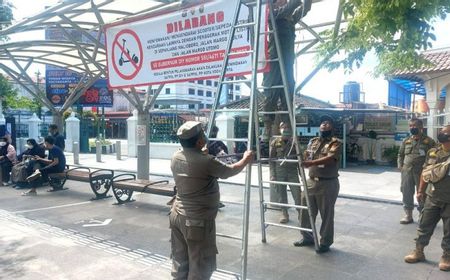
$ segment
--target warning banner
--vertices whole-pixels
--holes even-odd
[[[202,79],[213,79],[219,77],[223,65],[229,37],[232,27],[237,0],[216,0],[195,6],[185,7],[154,16],[131,21],[108,25],[105,30],[106,36],[107,64],[110,88],[124,88],[132,86],[179,82]],[[236,28],[231,53],[237,53],[229,56],[227,76],[236,76],[250,73],[252,65],[251,60],[250,45],[252,40],[251,28]],[[253,17],[246,6],[242,6],[238,24],[244,24],[253,21]],[[264,60],[267,56],[267,36],[260,36],[260,44],[259,61]],[[263,9],[260,33],[267,29],[267,10]],[[261,63],[258,67],[258,72],[268,70],[265,63]]]

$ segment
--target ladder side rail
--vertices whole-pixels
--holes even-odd
[[[239,16],[242,4],[240,0],[237,0],[236,8],[234,13],[233,24],[230,28],[230,32],[228,37],[227,46],[225,50],[224,57],[224,61],[219,78],[218,83],[215,100],[209,117],[211,121],[208,122],[207,129],[207,134],[209,138],[213,126],[213,122],[216,117],[216,111],[220,104],[220,99],[222,92],[223,86],[223,82],[225,78],[226,72],[227,66],[228,68],[229,56],[232,48],[234,35],[235,35],[236,28],[235,27],[238,23]]]
[[[299,168],[300,177],[304,186],[303,190],[305,198],[308,208],[308,213],[312,230],[315,245],[315,249],[318,250],[319,248],[317,233],[316,228],[312,214],[310,210],[310,204],[307,185],[307,181],[305,171],[302,165],[302,156],[298,140],[295,124],[295,115],[294,106],[293,102],[294,98],[292,98],[292,102],[290,102],[290,95],[286,76],[284,59],[280,51],[281,50],[280,46],[281,46],[278,35],[277,28],[275,22],[275,18],[273,12],[273,6],[271,2],[269,5],[269,14],[272,25],[276,48],[279,61],[280,72],[281,74],[284,87],[284,91],[286,103],[288,108],[293,140],[295,147],[297,155]],[[295,93],[293,91],[292,95]]]
[[[249,141],[247,146],[247,150],[251,150],[251,146],[253,142],[255,134],[254,128],[254,124],[257,117],[257,89],[256,91],[257,84],[259,43],[259,36],[253,36],[254,38],[252,60],[252,79],[251,84],[250,107],[250,112],[248,132],[248,137]],[[244,199],[243,227],[242,238],[241,267],[242,271],[240,276],[245,280],[247,276],[247,266],[248,244],[249,221],[251,186],[251,173],[252,167],[250,163],[246,168],[245,188]],[[256,0],[256,18],[254,26],[254,30],[259,32],[261,23],[261,8],[263,0]]]

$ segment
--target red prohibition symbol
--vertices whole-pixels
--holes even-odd
[[[116,72],[122,79],[126,80],[130,80],[134,78],[139,72],[142,67],[143,61],[143,50],[142,45],[137,34],[133,31],[129,29],[124,29],[119,32],[115,37],[113,42],[112,51],[112,61],[113,67]],[[116,57],[116,49],[120,56]],[[132,67],[125,67],[129,64]],[[137,51],[135,47],[135,46],[137,46]]]

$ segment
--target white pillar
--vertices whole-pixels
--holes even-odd
[[[215,125],[219,128],[219,132],[218,133],[217,138],[234,138],[234,132],[235,118],[226,114],[221,114],[216,118],[215,123]],[[226,141],[225,145],[226,144],[228,148],[229,153],[233,153],[233,150],[234,142],[230,141]]]
[[[65,140],[66,145],[65,150],[69,152],[73,152],[73,142],[75,142],[79,143],[80,141],[80,121],[79,119],[75,117],[75,112],[72,112],[69,118],[66,119],[66,142]]]
[[[37,117],[37,116],[34,112],[33,114],[28,120],[28,134],[29,138],[36,139],[34,140],[38,141],[40,136],[39,129],[39,124],[43,122]]]
[[[447,85],[446,90],[446,94],[444,111],[446,114],[450,114],[450,85]],[[445,118],[445,125],[450,125],[450,115],[446,115]]]
[[[439,113],[437,108],[438,104],[436,101],[427,101],[427,102],[429,109],[429,117],[427,120],[427,135],[433,139],[437,139],[438,127],[438,118],[435,116]]]
[[[437,106],[438,108],[438,103],[440,91],[440,85],[437,79],[433,79],[425,82],[426,95],[426,99],[429,109],[429,114],[427,120],[427,135],[435,140],[437,137],[438,125],[437,118],[435,117],[438,113]]]
[[[138,117],[137,119],[138,111],[136,110],[133,111],[133,116],[127,119],[127,130],[128,150],[128,156],[131,157],[136,157],[137,155],[137,138],[136,133],[137,127],[137,123]]]
[[[0,97],[0,125],[6,125],[6,119],[4,117],[2,110],[3,110],[2,105],[2,101]]]

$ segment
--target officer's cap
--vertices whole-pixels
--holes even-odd
[[[329,115],[322,115],[320,118],[320,123],[322,123],[326,121],[330,122],[330,124],[334,126],[334,122],[333,118]]]
[[[202,126],[200,122],[194,121],[187,121],[187,122],[180,126],[177,132],[177,136],[181,139],[189,139],[196,136],[197,135],[202,131]]]

